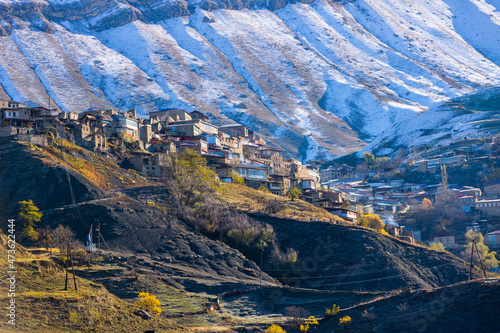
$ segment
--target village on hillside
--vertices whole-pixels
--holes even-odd
[[[376,158],[372,155],[355,165],[333,165],[321,170],[316,166],[304,164],[295,159],[287,159],[280,148],[269,144],[246,126],[237,123],[215,126],[207,115],[199,111],[188,112],[180,109],[170,109],[151,112],[148,118],[139,118],[134,111],[106,110],[91,108],[80,113],[69,113],[43,107],[27,107],[18,102],[0,99],[0,137],[15,137],[19,140],[44,145],[49,144],[49,140],[66,139],[81,147],[104,154],[113,153],[118,141],[132,152],[127,158],[128,166],[152,178],[162,177],[166,169],[169,154],[189,149],[199,152],[222,181],[232,182],[235,174],[242,178],[248,187],[264,190],[279,196],[287,195],[294,187],[299,190],[301,199],[355,224],[366,215],[375,214],[381,218],[388,233],[412,242],[440,243],[450,251],[460,251],[466,244],[465,233],[470,230],[484,234],[484,244],[492,248],[500,248],[500,175],[495,179],[486,177],[481,187],[477,182],[477,173],[493,173],[498,143],[490,138],[484,139],[464,140],[439,150],[433,149],[402,159]],[[461,183],[453,183],[453,174],[467,174],[471,169],[475,177],[463,177]]]

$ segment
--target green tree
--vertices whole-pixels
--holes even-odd
[[[448,189],[448,176],[445,164],[440,166],[441,172],[441,187],[442,191],[446,192]]]
[[[141,307],[143,307],[149,310],[158,315],[162,312],[162,309],[160,308],[161,304],[160,302],[155,295],[150,295],[149,293],[145,292],[140,292],[138,296],[141,299],[135,303],[137,305]]]
[[[268,230],[262,227],[261,231],[261,235],[255,247],[261,251],[260,270],[260,275],[259,279],[261,285],[262,277],[262,270],[263,260],[264,250],[271,244],[273,240],[272,237],[273,231],[272,229]]]
[[[432,249],[439,251],[445,251],[445,248],[443,244],[439,242],[436,242],[432,243],[429,247]]]
[[[293,199],[298,199],[301,193],[301,192],[297,187],[293,187],[288,191],[287,196],[293,201],[295,200]]]
[[[372,169],[374,165],[375,159],[374,155],[373,154],[369,152],[365,152],[364,154],[363,152],[362,158],[364,162],[365,165],[370,169]]]
[[[227,236],[235,240],[236,243],[245,245],[246,246],[250,245],[257,237],[259,235],[259,231],[257,230],[253,227],[246,229],[232,229],[228,231]]]
[[[474,232],[470,230],[465,235],[467,243],[465,250],[462,254],[462,258],[466,260],[471,257],[471,253],[474,249],[474,260],[478,265],[480,259],[486,270],[488,270],[492,267],[499,267],[499,260],[496,259],[496,252],[492,251],[490,252],[488,247],[484,243],[484,238],[482,234]],[[477,253],[473,247],[474,241],[481,258],[477,258]]]
[[[38,232],[34,228],[34,224],[40,222],[43,215],[39,210],[39,208],[34,205],[32,199],[27,201],[23,201],[19,202],[20,208],[19,218],[22,223],[22,227],[21,236],[26,239],[33,242],[38,240]]]
[[[245,184],[244,179],[241,175],[233,170],[231,170],[228,175],[228,176],[232,178],[232,182],[238,184],[244,185]]]
[[[383,169],[390,166],[391,161],[389,157],[376,157],[374,163],[374,167],[377,169]]]
[[[171,155],[168,165],[168,172],[166,176],[166,185],[169,193],[179,206],[178,208],[183,208],[187,207],[194,208],[204,200],[212,196],[215,192],[217,188],[216,176],[215,172],[206,166],[206,159],[196,152],[187,148],[185,151]]]

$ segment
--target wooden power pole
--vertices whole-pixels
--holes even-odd
[[[72,253],[71,248],[69,243],[68,242],[67,248],[67,252],[66,267],[65,286],[64,290],[68,290],[68,279],[69,263],[71,263],[73,277],[75,289],[76,292],[79,292],[77,283],[76,278],[73,261]]]

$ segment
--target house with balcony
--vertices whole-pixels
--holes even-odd
[[[269,168],[265,165],[253,163],[245,163],[243,164],[227,164],[223,166],[217,168],[216,171],[221,179],[222,178],[228,177],[231,171],[238,173],[244,180],[246,185],[249,187],[256,189],[260,188],[262,186],[269,188],[268,173]]]

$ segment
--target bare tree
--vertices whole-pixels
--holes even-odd
[[[285,308],[287,316],[292,317],[292,320],[294,324],[298,327],[301,325],[305,318],[309,316],[309,312],[305,309],[301,307],[294,306],[290,306]]]
[[[79,242],[75,238],[75,232],[71,228],[63,226],[64,225],[59,225],[58,227],[52,230],[50,236],[52,240],[52,244],[63,252],[66,248],[68,243],[74,248],[78,246]]]

